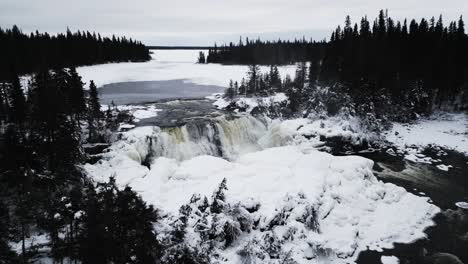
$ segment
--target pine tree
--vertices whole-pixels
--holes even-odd
[[[38,142],[37,147],[37,152],[42,159],[47,169],[52,172],[60,171],[65,172],[72,168],[81,159],[80,138],[80,128],[77,122],[69,118],[67,101],[62,99],[67,97],[62,92],[56,78],[47,71],[42,71],[34,76],[32,86],[31,97],[33,109],[31,113],[32,123],[32,131],[31,136],[34,141]]]
[[[97,88],[94,82],[91,80],[89,87],[88,110],[88,124],[89,136],[88,141],[92,142],[96,142],[99,137],[99,132],[98,130],[100,126],[100,121],[103,116],[101,110],[101,106],[99,100]],[[109,108],[110,110],[110,105]]]
[[[201,51],[199,52],[198,63],[202,64],[206,63],[205,55],[204,52]]]
[[[155,263],[162,253],[161,248],[157,240],[153,226],[159,219],[156,211],[152,206],[148,206],[131,188],[127,187],[120,191],[115,184],[115,179],[111,178],[107,183],[98,184],[97,191],[94,190],[94,187],[90,186],[85,201],[86,210],[82,219],[83,225],[79,234],[79,258],[84,264],[99,263]]]
[[[303,89],[305,86],[307,79],[307,67],[306,62],[300,62],[296,70],[296,73],[294,81],[294,85],[298,90],[301,93]]]
[[[242,78],[241,83],[241,85],[239,87],[239,94],[245,96],[247,95],[247,88],[246,83],[244,78]]]
[[[11,81],[9,96],[10,98],[10,120],[17,124],[21,124],[25,121],[26,117],[26,113],[27,109],[25,97],[21,85],[19,78],[16,74],[13,74]]]
[[[231,79],[230,81],[229,87],[227,90],[226,88],[225,97],[229,99],[229,100],[233,100],[233,99],[236,95],[236,90],[234,86],[234,83]]]
[[[273,91],[281,91],[281,76],[280,78],[278,67],[275,65],[271,65],[270,68],[269,76],[270,80],[270,85]]]
[[[11,221],[10,219],[9,210],[5,204],[0,200],[0,254],[1,258],[0,263],[19,263],[16,255],[11,249],[8,243],[8,239],[10,236]]]
[[[213,201],[210,208],[211,208],[211,212],[214,213],[218,214],[221,213],[224,207],[225,199],[225,191],[227,191],[227,181],[225,177],[220,184],[217,190],[213,193],[213,197],[212,199]]]
[[[84,92],[83,85],[81,78],[76,71],[76,68],[72,67],[71,66],[68,73],[70,77],[69,84],[68,82],[69,88],[70,105],[73,114],[80,116],[85,112],[86,108]]]
[[[311,61],[310,64],[308,74],[308,86],[311,87],[315,85],[318,79],[319,72],[320,70],[320,66],[318,61]]]
[[[7,86],[5,82],[1,82],[3,83],[0,83],[0,131],[1,133],[4,129],[4,122],[5,124],[7,120],[9,115],[9,111],[8,98],[6,88]]]
[[[254,64],[253,64],[249,66],[247,84],[247,93],[250,94],[255,94],[258,90],[259,83],[260,69],[258,65]]]

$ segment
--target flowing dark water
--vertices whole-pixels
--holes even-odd
[[[138,126],[151,126],[168,127],[181,126],[191,122],[202,121],[206,121],[227,114],[223,111],[219,110],[215,107],[213,105],[212,101],[207,99],[196,99],[192,100],[176,100],[165,102],[160,102],[153,104],[156,108],[161,110],[156,117],[143,119],[135,125]]]
[[[151,81],[125,82],[109,84],[99,88],[100,99],[102,104],[109,104],[113,101],[116,105],[133,104],[140,104],[172,99],[186,99],[203,98],[214,93],[222,92],[225,88],[219,86],[209,85],[201,85],[195,84],[187,80],[168,80],[166,81]]]
[[[422,239],[411,244],[396,244],[394,249],[382,252],[368,251],[362,252],[358,260],[359,264],[379,263],[381,255],[393,255],[398,257],[401,263],[457,263],[452,257],[457,256],[463,263],[468,263],[468,210],[455,207],[455,202],[468,201],[468,159],[465,155],[449,150],[444,150],[448,155],[440,157],[436,155],[437,151],[429,149],[423,153],[435,159],[441,159],[443,164],[451,164],[454,168],[447,171],[443,171],[430,164],[413,163],[404,160],[402,156],[392,156],[383,151],[357,154],[375,161],[374,172],[377,177],[383,181],[393,183],[402,187],[416,195],[430,197],[433,203],[442,209],[441,213],[434,219],[436,225],[426,230],[427,239]],[[436,258],[441,253],[448,253],[452,255],[442,255],[446,262],[437,262]]]

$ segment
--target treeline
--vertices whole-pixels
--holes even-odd
[[[138,195],[129,188],[118,189],[114,181],[97,185],[83,173],[79,166],[87,158],[82,146],[86,143],[103,142],[108,130],[113,130],[120,121],[121,114],[109,108],[107,112],[102,112],[96,87],[91,80],[89,92],[84,91],[81,78],[73,67],[69,69],[43,70],[33,75],[29,88],[22,87],[17,75],[10,75],[7,81],[0,82],[0,105],[2,112],[0,116],[0,263],[32,263],[36,260],[45,257],[52,258],[55,263],[73,262],[86,263],[153,263],[160,252],[153,230],[153,224],[158,218],[157,212],[153,207],[146,205]],[[47,239],[38,240],[32,248],[29,241],[41,235]],[[9,247],[13,241],[19,245],[18,254]]]
[[[326,47],[326,42],[320,42],[310,41],[303,39],[302,40],[286,41],[281,40],[273,41],[249,40],[247,37],[244,43],[241,37],[238,44],[229,43],[229,45],[225,45],[218,47],[215,43],[214,47],[209,49],[205,62],[210,63],[237,64],[281,65],[290,64],[301,61],[317,60],[323,57],[324,48]]]
[[[277,92],[283,92],[283,87],[287,87],[288,79],[290,82],[290,76],[286,76],[285,82],[283,83],[277,66],[272,65],[269,72],[265,73],[260,72],[259,66],[254,64],[255,65],[250,65],[246,77],[241,79],[240,83],[237,81],[230,80],[229,87],[225,92],[225,96],[230,99],[232,99],[236,96],[263,95],[262,96],[271,94]]]
[[[69,30],[64,34],[51,35],[37,32],[29,34],[24,34],[16,25],[9,29],[0,29],[0,80],[5,80],[12,71],[21,74],[32,73],[44,68],[54,69],[111,62],[140,61],[146,61],[150,59],[149,49],[140,42],[122,37],[101,37],[100,34],[82,31],[78,31],[73,33]]]
[[[468,89],[468,38],[465,32],[465,25],[462,17],[457,21],[450,22],[446,27],[441,16],[437,19],[433,17],[429,20],[423,18],[419,23],[415,20],[399,22],[393,19],[382,10],[377,18],[372,23],[366,17],[362,18],[359,24],[352,24],[351,19],[347,17],[344,27],[339,27],[333,32],[318,74],[321,82],[328,84],[332,84],[338,81],[350,89],[350,93],[354,95],[363,94],[388,94],[396,103],[413,90],[420,90],[430,101],[435,100],[440,103],[454,100],[457,95]]]
[[[317,89],[317,74],[318,64],[302,62],[297,64],[297,66],[294,78],[287,74],[283,79],[276,65],[271,65],[269,72],[261,73],[259,65],[249,65],[246,75],[240,82],[231,80],[229,86],[226,90],[224,96],[226,98],[232,100],[237,96],[268,96],[280,92],[285,93],[289,99],[288,107],[293,112],[297,112],[301,106],[305,104]]]
[[[294,81],[287,75],[282,81],[272,70],[268,73],[260,73],[256,64],[250,65],[246,78],[236,83],[231,81],[231,86],[226,92],[227,97],[232,98],[238,95],[260,95],[277,91],[286,92],[289,96],[291,109],[302,113],[319,112],[337,113],[339,109],[346,108],[348,112],[360,115],[367,119],[370,115],[376,121],[394,120],[399,121],[408,121],[422,114],[429,114],[434,108],[447,107],[454,109],[468,109],[468,37],[465,32],[465,26],[462,18],[445,26],[441,17],[428,20],[422,19],[419,23],[414,20],[399,22],[395,21],[382,10],[372,25],[366,17],[362,18],[360,24],[352,24],[348,15],[344,28],[339,26],[332,34],[331,39],[327,44],[322,58],[297,63],[298,67]]]

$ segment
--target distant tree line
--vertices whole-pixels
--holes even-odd
[[[316,60],[322,58],[324,50],[326,46],[326,42],[318,42],[303,39],[291,41],[287,40],[270,41],[250,40],[246,37],[245,44],[241,37],[238,44],[229,43],[229,45],[225,45],[218,47],[215,43],[214,47],[209,49],[205,62],[210,63],[237,64],[280,65],[291,64],[295,62],[302,61]]]
[[[73,33],[69,30],[64,34],[50,35],[46,33],[37,32],[29,34],[23,33],[16,25],[9,29],[0,29],[0,80],[5,80],[12,71],[19,74],[23,74],[35,72],[45,68],[60,68],[95,64],[111,62],[140,61],[146,61],[150,59],[149,49],[140,42],[122,37],[103,37],[99,34],[82,31],[78,31]]]
[[[316,108],[322,108],[328,103],[328,113],[336,113],[341,107],[345,107],[362,116],[374,115],[376,120],[391,120],[408,121],[422,114],[428,114],[435,108],[448,106],[454,109],[468,109],[468,37],[465,32],[465,25],[462,17],[445,27],[441,17],[428,20],[396,22],[382,10],[372,25],[366,17],[362,18],[360,24],[352,24],[349,15],[346,19],[344,28],[340,26],[332,33],[330,41],[326,44],[323,52],[307,57],[308,63],[301,59],[297,63],[296,77],[292,80],[288,75],[281,82],[275,73],[259,73],[257,63],[251,63],[246,78],[237,82],[232,81],[226,92],[227,97],[232,98],[238,95],[249,96],[281,91],[289,95],[291,110],[308,113]],[[275,60],[274,54],[270,59]],[[272,64],[271,69],[277,67]]]
[[[330,85],[337,81],[346,86],[354,97],[384,94],[389,95],[394,102],[398,102],[404,99],[409,93],[416,92],[426,96],[429,101],[427,105],[420,107],[431,107],[431,102],[435,100],[440,103],[454,100],[456,96],[468,91],[468,38],[465,32],[465,25],[462,17],[457,21],[450,22],[448,26],[444,25],[442,17],[427,20],[423,18],[419,23],[415,20],[394,21],[383,9],[376,20],[371,23],[366,16],[362,18],[359,24],[352,24],[348,15],[343,28],[339,26],[332,34],[319,70],[317,75],[320,82]]]

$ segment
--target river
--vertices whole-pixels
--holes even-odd
[[[380,263],[380,257],[384,255],[392,255],[398,257],[401,263],[436,263],[428,257],[439,252],[448,253],[458,256],[463,262],[468,263],[468,219],[467,210],[455,207],[455,203],[461,201],[468,201],[468,160],[465,155],[449,150],[444,150],[447,155],[441,157],[437,155],[438,150],[427,149],[425,154],[436,159],[441,159],[446,164],[450,164],[454,167],[448,171],[443,171],[430,164],[415,163],[405,160],[403,156],[391,155],[387,152],[389,145],[381,149],[360,150],[340,152],[341,146],[336,146],[336,142],[324,142],[331,147],[331,152],[336,155],[359,155],[374,161],[374,173],[380,180],[398,185],[415,195],[430,197],[433,204],[437,205],[443,211],[434,219],[436,226],[426,229],[427,239],[422,239],[410,244],[398,244],[392,249],[379,252],[367,250],[361,253],[357,261],[361,264]],[[153,106],[161,110],[156,116],[142,119],[135,126],[156,126],[171,130],[171,133],[184,133],[197,140],[204,140],[204,144],[213,144],[213,147],[196,149],[202,154],[206,150],[208,154],[232,158],[219,149],[219,145],[223,143],[225,134],[229,133],[229,144],[244,144],[246,140],[257,140],[256,130],[264,129],[261,119],[256,125],[245,126],[238,124],[233,129],[231,123],[227,124],[220,120],[238,118],[238,116],[216,109],[205,96],[225,90],[222,86],[196,84],[183,79],[174,80],[127,82],[114,83],[105,85],[99,89],[102,104],[110,104],[113,100],[114,104],[144,104],[153,101]],[[229,146],[237,151],[245,146]],[[199,148],[197,143],[187,147]],[[241,122],[258,122],[245,120]]]

